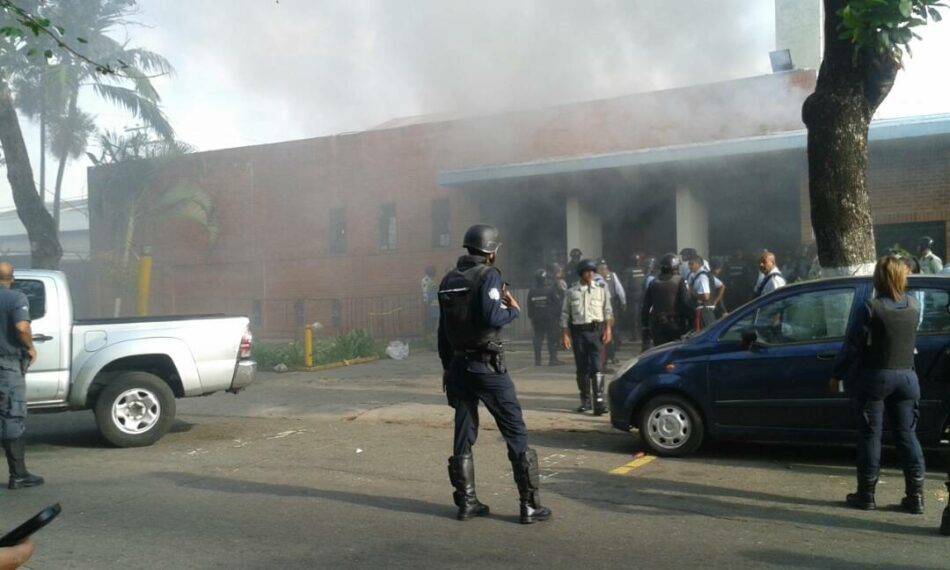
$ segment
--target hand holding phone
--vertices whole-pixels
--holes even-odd
[[[30,519],[1,538],[0,539],[0,547],[11,547],[19,544],[25,541],[33,534],[44,527],[57,517],[61,511],[61,507],[58,502],[42,511]]]

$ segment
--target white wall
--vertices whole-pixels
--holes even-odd
[[[796,69],[818,69],[820,65],[823,47],[822,4],[821,0],[775,0],[775,20],[776,50],[790,49],[792,57],[792,61]]]

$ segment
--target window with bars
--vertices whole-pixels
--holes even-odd
[[[436,248],[445,248],[451,246],[449,199],[437,199],[432,201],[432,245]]]
[[[379,246],[381,250],[394,250],[397,246],[396,205],[391,204],[385,204],[380,207],[379,222]]]
[[[332,254],[345,254],[347,249],[346,232],[346,213],[344,208],[334,208],[329,210],[329,222],[328,226],[329,230],[329,252]]]

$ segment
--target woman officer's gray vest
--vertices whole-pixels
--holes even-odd
[[[870,314],[868,326],[868,345],[865,357],[862,361],[862,367],[868,369],[913,369],[916,333],[920,317],[920,308],[916,300],[907,294],[901,301],[895,302],[889,299],[875,298],[867,303]]]
[[[483,318],[484,311],[480,295],[481,287],[489,271],[498,271],[494,267],[481,263],[470,267],[454,269],[444,278],[439,291],[439,301],[444,321],[445,333],[453,350],[462,351],[496,352],[501,345],[501,329],[488,327]]]

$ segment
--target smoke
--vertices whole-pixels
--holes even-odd
[[[226,14],[221,12],[221,2],[173,0],[143,0],[141,19],[155,26],[143,42],[156,50],[178,51],[179,84],[186,76],[203,77],[205,91],[223,99],[251,101],[258,111],[240,118],[251,123],[244,134],[264,129],[267,121],[284,125],[280,136],[314,136],[368,128],[396,117],[435,113],[459,116],[523,109],[747,76],[769,71],[767,55],[773,44],[772,1],[649,0],[634,2],[622,0],[527,0],[519,1],[415,0],[404,2],[377,0],[336,1],[332,0],[230,0]]]

